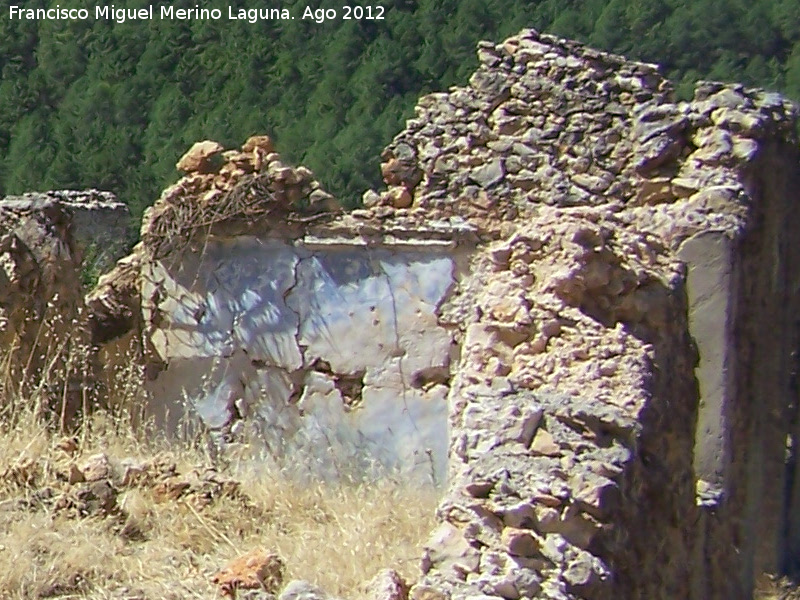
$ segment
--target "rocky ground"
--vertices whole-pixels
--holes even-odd
[[[260,591],[238,593],[238,597],[265,597],[264,589],[278,592],[293,580],[301,579],[339,596],[351,598],[373,596],[364,585],[383,568],[391,565],[406,579],[417,573],[422,542],[432,528],[436,499],[433,492],[407,489],[390,482],[370,486],[291,483],[278,473],[256,472],[236,463],[215,464],[202,450],[137,438],[123,419],[97,414],[75,438],[53,434],[27,414],[0,422],[0,599],[58,598],[109,598],[132,600],[236,597],[236,588],[254,584]],[[383,586],[390,586],[397,577],[383,572]],[[272,564],[275,572],[264,571]]]

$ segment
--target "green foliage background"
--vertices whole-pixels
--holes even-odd
[[[378,153],[402,127],[420,93],[464,83],[476,65],[475,44],[480,39],[500,40],[526,26],[575,39],[638,59],[660,63],[685,97],[697,78],[735,80],[779,90],[800,100],[800,1],[789,0],[374,0],[386,8],[384,21],[347,21],[340,19],[319,24],[299,19],[308,1],[231,0],[227,3],[175,0],[173,7],[220,7],[227,18],[227,8],[287,7],[297,19],[251,24],[245,21],[132,21],[122,24],[94,20],[94,6],[81,1],[0,0],[0,193],[92,186],[114,191],[138,216],[176,176],[174,162],[193,142],[210,137],[232,148],[253,133],[269,132],[289,161],[306,163],[331,191],[353,207],[365,188],[378,182]],[[86,7],[93,17],[83,22],[9,20],[11,3],[28,7]],[[149,0],[116,1],[116,7],[147,7]],[[340,8],[344,2],[320,0],[312,8]]]

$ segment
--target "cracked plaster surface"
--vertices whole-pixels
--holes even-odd
[[[244,427],[242,420],[258,416],[258,434],[270,454],[290,460],[299,453],[309,459],[301,462],[317,475],[335,477],[366,468],[396,470],[427,482],[442,483],[447,469],[447,380],[425,381],[427,374],[448,370],[453,341],[450,333],[438,324],[438,309],[454,285],[453,259],[441,253],[356,248],[314,249],[272,240],[241,237],[235,240],[214,240],[199,254],[185,255],[178,264],[150,263],[143,279],[144,317],[153,326],[150,335],[155,350],[168,367],[149,385],[157,398],[170,399],[176,413],[180,404],[188,401],[211,430],[236,432]],[[354,384],[356,392],[340,386],[340,381]]]

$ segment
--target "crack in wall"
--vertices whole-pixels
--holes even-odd
[[[209,272],[205,277],[174,264],[155,279],[155,295],[173,296],[185,289],[183,308],[176,313],[166,307],[162,353],[180,367],[161,378],[160,389],[183,385],[183,395],[200,414],[213,417],[212,429],[219,427],[219,440],[230,441],[253,429],[246,424],[254,419],[266,451],[277,457],[296,451],[317,453],[328,447],[327,455],[310,458],[339,477],[358,463],[371,472],[380,464],[416,472],[438,486],[447,437],[439,428],[447,428],[446,403],[441,386],[450,383],[448,366],[451,360],[452,332],[448,327],[435,334],[429,330],[431,316],[437,324],[439,316],[434,309],[448,300],[455,286],[451,255],[385,251],[359,247],[325,251],[281,244],[263,245],[253,254],[249,238],[242,245],[208,244],[203,262]],[[201,382],[191,383],[193,352],[215,363]],[[416,335],[422,344],[432,343],[429,350],[415,345],[413,358],[405,354]],[[411,295],[398,296],[397,277]],[[441,425],[431,421],[441,411]],[[247,270],[258,264],[258,271]]]
[[[306,359],[305,353],[307,346],[302,345],[300,342],[302,322],[301,316],[299,312],[293,309],[288,300],[296,288],[299,282],[299,277],[298,272],[303,261],[308,260],[314,257],[313,251],[310,257],[300,258],[299,256],[292,269],[292,273],[293,279],[291,285],[284,291],[283,296],[284,306],[296,316],[297,320],[297,326],[295,330],[295,342],[300,353],[301,361],[301,365],[305,365]]]
[[[380,259],[376,259],[368,248],[367,252],[374,269],[376,265],[378,270],[385,278],[392,305],[393,328],[395,339],[395,344],[398,354],[398,368],[402,390],[402,398],[404,406],[404,412],[408,417],[416,433],[421,434],[420,429],[409,408],[407,399],[408,389],[406,382],[408,381],[404,368],[404,360],[406,351],[402,349],[399,330],[397,300],[391,279]],[[426,458],[431,482],[437,487],[440,483],[436,475],[435,462],[431,448],[422,448]],[[454,280],[437,303],[434,313],[450,294],[452,289],[456,285]]]
[[[376,259],[368,248],[367,252],[372,268],[380,272],[385,279],[392,306],[392,320],[395,343],[395,350],[393,354],[397,354],[399,372],[402,391],[402,398],[404,406],[404,411],[409,417],[415,430],[419,434],[419,429],[415,421],[411,418],[411,414],[408,407],[407,396],[406,377],[403,366],[404,356],[405,352],[401,346],[397,313],[397,303],[393,288],[391,279],[385,269],[380,259]]]

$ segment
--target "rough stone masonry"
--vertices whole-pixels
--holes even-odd
[[[28,398],[44,386],[48,408],[57,414],[62,426],[67,426],[81,407],[95,402],[95,364],[85,358],[92,355],[85,325],[87,316],[81,285],[81,266],[89,254],[99,268],[109,268],[124,251],[125,232],[129,215],[127,207],[107,192],[87,191],[58,191],[10,196],[0,199],[0,346],[3,350],[3,376],[0,380],[0,393],[7,403],[12,398]]]
[[[466,86],[420,98],[414,117],[381,155],[386,189],[364,193],[364,208],[344,215],[307,168],[284,165],[267,136],[251,138],[239,151],[202,141],[179,161],[185,177],[166,191],[144,219],[140,244],[87,297],[92,339],[106,348],[138,343],[146,366],[151,409],[169,428],[186,408],[202,417],[224,446],[245,438],[262,442],[265,458],[300,465],[316,477],[388,472],[446,487],[418,579],[409,591],[412,600],[476,599],[750,598],[755,572],[792,570],[800,554],[800,478],[796,477],[799,258],[796,200],[800,186],[796,107],[776,94],[717,83],[699,83],[692,102],[678,102],[656,68],[528,30],[499,44],[479,44],[480,66]]]

